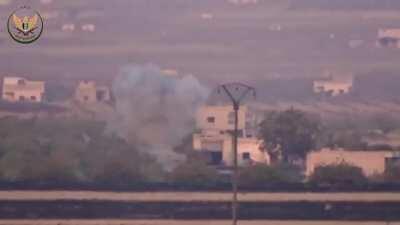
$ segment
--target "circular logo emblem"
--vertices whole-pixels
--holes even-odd
[[[33,10],[29,7],[24,6],[12,12],[8,19],[7,24],[8,31],[13,40],[19,43],[28,44],[38,40],[42,33],[43,29],[43,20],[40,14],[35,10]]]

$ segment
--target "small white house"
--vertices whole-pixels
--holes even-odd
[[[90,32],[94,32],[96,28],[97,27],[93,24],[83,24],[81,27],[82,31]]]
[[[75,24],[69,23],[65,24],[63,24],[62,27],[62,31],[67,32],[71,32],[75,30]]]
[[[18,77],[4,77],[3,82],[2,99],[6,101],[15,102],[42,102],[44,97],[45,89],[45,82],[41,81],[30,81],[24,78]]]
[[[394,47],[399,48],[400,46],[400,29],[398,28],[394,28],[390,29],[379,29],[378,32],[378,46],[387,47]]]
[[[256,4],[260,1],[258,0],[227,0],[229,4],[230,3],[236,5],[247,5]]]
[[[323,93],[328,94],[331,96],[337,96],[350,93],[353,87],[353,80],[352,78],[350,79],[331,79],[317,80],[313,82],[313,89],[314,93],[319,94]]]

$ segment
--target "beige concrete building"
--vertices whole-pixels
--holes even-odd
[[[235,117],[233,107],[230,105],[217,105],[215,106],[204,106],[200,108],[197,112],[196,117],[196,124],[198,129],[212,131],[222,132],[232,130],[234,129],[234,121]],[[256,114],[251,111],[248,106],[244,105],[239,108],[238,115],[238,126],[239,132],[241,137],[252,137],[256,136],[257,121],[258,121]]]
[[[105,86],[99,86],[93,81],[80,81],[78,85],[75,92],[75,98],[78,102],[85,103],[91,103],[106,102],[111,100],[111,97],[109,88]]]
[[[392,29],[379,29],[378,32],[378,46],[387,47],[394,47],[399,48],[400,46],[400,30],[399,28],[396,28]]]
[[[379,29],[378,32],[378,38],[382,38],[389,37],[393,38],[400,39],[400,30],[399,28],[396,28],[392,29]]]
[[[213,164],[221,164],[229,166],[233,165],[233,143],[232,132],[234,129],[234,112],[232,106],[228,105],[220,105],[216,106],[204,106],[199,109],[196,116],[196,123],[199,131],[193,135],[193,148],[198,151],[208,155]],[[238,148],[238,159],[240,165],[250,164],[255,162],[262,163],[269,163],[269,155],[262,148],[262,141],[256,138],[257,117],[249,108],[248,106],[241,106],[238,115],[238,127],[239,131]]]
[[[350,93],[353,87],[353,80],[352,78],[342,79],[334,79],[330,79],[318,80],[313,82],[313,89],[314,93],[319,94],[327,94],[331,96],[337,96]]]
[[[2,99],[6,101],[15,102],[42,102],[44,97],[45,89],[45,82],[41,81],[30,81],[24,78],[18,77],[4,77],[3,82],[2,95]]]
[[[307,155],[306,166],[306,174],[307,176],[311,175],[318,166],[324,165],[339,164],[343,162],[362,168],[365,175],[370,176],[384,173],[389,163],[393,160],[398,158],[396,153],[392,151],[348,151],[341,149],[335,150],[327,149],[323,149],[316,152],[312,152]]]
[[[231,134],[222,134],[211,132],[203,132],[194,134],[193,139],[193,148],[197,151],[202,152],[206,155],[208,155],[212,164],[222,164],[228,166],[233,166],[233,138]],[[249,165],[255,163],[264,163],[269,164],[269,156],[267,152],[263,150],[262,145],[262,141],[255,138],[238,138],[238,161],[239,165]]]

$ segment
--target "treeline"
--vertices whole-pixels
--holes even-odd
[[[123,189],[136,188],[146,190],[154,188],[192,189],[230,189],[230,174],[208,165],[207,159],[193,151],[190,136],[182,141],[181,145],[176,147],[176,151],[186,155],[186,161],[179,164],[171,171],[165,171],[154,157],[137,149],[136,147],[108,131],[105,123],[72,119],[47,118],[19,119],[13,117],[0,119],[0,188],[46,188],[78,189],[82,188],[97,189]],[[303,174],[304,168],[297,163],[305,160],[307,153],[320,147],[356,145],[357,139],[347,133],[342,136],[336,136],[351,129],[347,126],[335,128],[331,125],[329,130],[318,116],[305,114],[304,112],[293,109],[280,112],[268,112],[260,126],[260,134],[271,156],[272,164],[268,166],[256,164],[240,168],[239,184],[241,188],[260,190],[283,190],[322,189],[367,189],[376,187],[399,188],[400,178],[400,166],[389,167],[386,172],[372,177],[366,177],[360,168],[344,164],[323,166],[316,169],[313,175],[307,178]],[[393,123],[388,123],[390,130],[396,130],[397,126],[392,127]]]
[[[246,167],[239,168],[238,186],[243,190],[266,191],[336,191],[340,190],[355,191],[366,191],[393,190],[400,191],[400,172],[399,167],[388,168],[385,173],[367,177],[363,172],[361,168],[345,163],[334,165],[324,165],[317,167],[309,177],[305,177],[301,168],[290,164],[282,163],[274,165],[264,165],[260,164]],[[213,169],[198,161],[191,161],[180,167],[172,174],[171,184],[186,188],[195,187],[218,188],[229,188],[231,184],[230,176],[224,176],[218,173],[216,169]]]
[[[67,182],[123,182],[127,180],[150,181],[159,179],[162,175],[162,170],[152,157],[139,151],[122,139],[112,134],[107,134],[106,125],[98,122],[69,119],[41,119],[35,118],[31,119],[3,118],[0,122],[0,180],[7,181],[31,181],[40,182],[44,181]]]
[[[317,167],[312,175],[305,179],[301,169],[295,166],[286,164],[282,164],[270,166],[262,164],[239,168],[238,184],[241,191],[300,192],[318,192],[329,191],[333,192],[342,191],[400,191],[400,170],[397,168],[388,169],[385,173],[369,177],[365,176],[361,168],[343,163],[336,165],[326,165]],[[151,179],[144,174],[141,174],[142,178],[136,177],[120,176],[119,171],[110,171],[110,174],[115,174],[115,177],[111,178],[107,176],[100,179],[84,180],[70,177],[66,180],[64,176],[56,177],[47,177],[46,179],[34,177],[12,180],[0,180],[0,190],[95,190],[99,191],[103,190],[118,191],[228,191],[232,189],[231,175],[220,173],[215,167],[211,167],[202,161],[190,159],[176,168],[172,171],[165,173],[163,177],[157,180]],[[48,167],[49,171],[54,168]]]
[[[306,156],[310,151],[317,150],[324,148],[342,148],[347,150],[368,151],[377,151],[400,150],[400,146],[387,142],[374,142],[374,140],[387,140],[389,136],[396,136],[400,127],[400,119],[396,114],[388,112],[369,116],[350,114],[341,116],[340,118],[331,118],[327,117],[323,118],[319,114],[307,113],[293,108],[282,111],[272,111],[266,113],[263,120],[259,126],[259,135],[264,141],[265,146],[271,157],[274,162],[286,161],[287,163],[296,159],[305,160]]]

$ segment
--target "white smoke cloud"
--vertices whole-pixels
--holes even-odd
[[[176,77],[165,76],[157,66],[151,65],[140,66],[135,65],[124,68],[121,73],[115,80],[112,87],[115,98],[117,116],[110,121],[109,125],[109,129],[121,136],[142,150],[156,157],[159,162],[168,170],[184,159],[184,157],[174,152],[172,148],[179,144],[186,135],[193,131],[194,127],[194,116],[197,109],[206,99],[208,95],[208,90],[200,84],[194,76]]]

